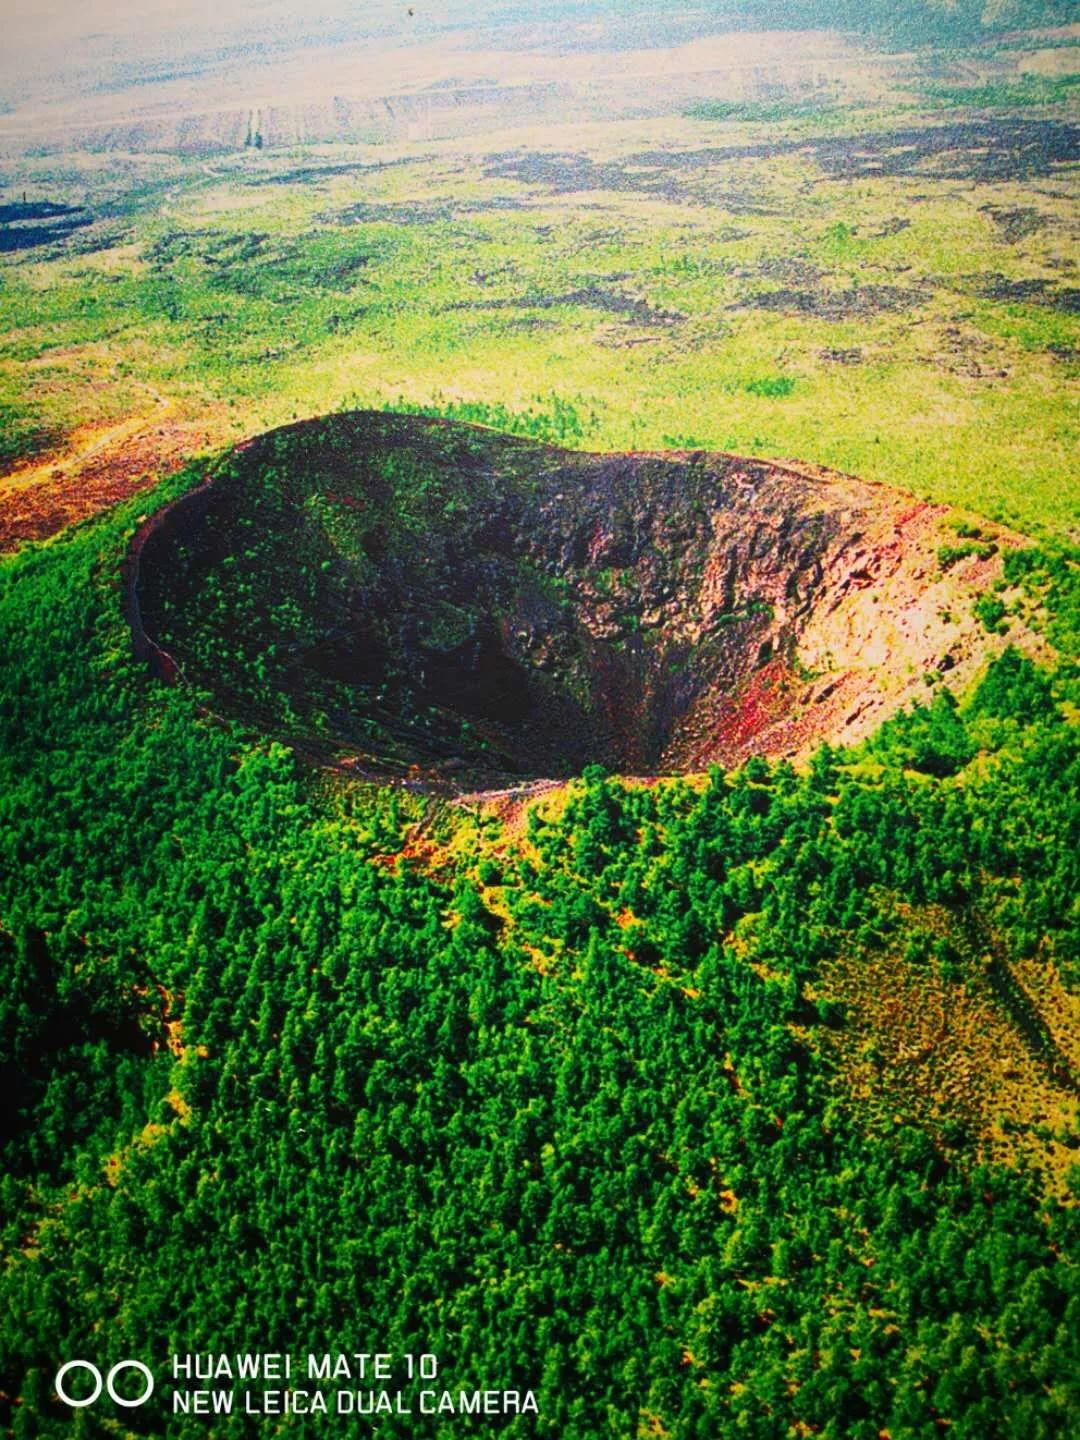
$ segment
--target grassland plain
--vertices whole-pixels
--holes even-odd
[[[676,115],[491,131],[478,136],[268,150],[250,144],[187,160],[142,153],[24,156],[5,167],[8,192],[84,208],[63,237],[19,247],[20,222],[7,223],[1,274],[2,531],[9,544],[90,510],[194,451],[292,419],[358,405],[482,406],[505,422],[589,449],[700,447],[815,461],[963,506],[1032,533],[1063,534],[1076,524],[1075,491],[1065,483],[1077,441],[1078,309],[1075,201],[1079,134],[1075,87],[1016,68],[1013,82],[950,87],[912,59],[883,100],[693,103]],[[1014,66],[1041,53],[1035,40]]]

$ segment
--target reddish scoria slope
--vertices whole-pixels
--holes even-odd
[[[696,770],[715,760],[729,765],[752,753],[799,755],[821,741],[854,741],[911,698],[927,695],[926,675],[963,686],[1001,638],[988,636],[973,614],[973,600],[1001,576],[1001,552],[1020,538],[984,522],[962,542],[948,510],[845,475],[718,454],[587,455],[448,422],[361,412],[274,431],[233,451],[208,485],[145,528],[134,544],[132,582],[139,634],[217,695],[220,708],[378,773],[450,778],[464,788],[526,777],[567,775],[596,760],[628,775]]]

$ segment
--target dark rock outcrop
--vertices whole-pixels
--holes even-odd
[[[793,755],[821,738],[853,739],[922,687],[922,676],[949,654],[948,684],[966,679],[980,651],[970,598],[996,575],[995,543],[943,573],[936,559],[946,512],[891,490],[832,473],[717,454],[588,455],[448,422],[360,412],[289,427],[234,450],[211,482],[145,528],[132,582],[133,619],[143,652],[172,662],[215,693],[215,706],[294,739],[298,731],[378,772],[454,776],[456,783],[497,783],[506,776],[566,775],[595,760],[628,774],[694,769],[758,751]]]

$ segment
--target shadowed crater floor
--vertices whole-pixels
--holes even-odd
[[[925,676],[966,679],[986,646],[971,613],[972,597],[996,578],[1008,536],[986,524],[960,545],[946,511],[851,477],[716,454],[583,455],[449,421],[360,412],[290,426],[237,447],[201,487],[142,525],[131,551],[129,600],[137,647],[166,679],[180,677],[209,693],[208,705],[326,758],[344,759],[362,772],[478,786],[573,774],[591,761],[637,775],[685,771],[758,753],[795,755],[823,738],[853,740],[914,694],[926,695]]]

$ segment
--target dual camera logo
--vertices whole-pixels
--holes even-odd
[[[150,1397],[154,1389],[154,1378],[148,1367],[141,1362],[131,1359],[119,1361],[109,1370],[103,1380],[101,1372],[93,1363],[80,1359],[72,1359],[63,1364],[55,1375],[54,1386],[59,1399],[70,1407],[81,1408],[93,1405],[99,1398],[104,1387],[111,1399],[120,1407],[133,1408],[143,1405]],[[132,1399],[117,1391],[115,1384],[117,1377],[126,1370],[136,1370],[142,1378],[144,1387],[141,1394]],[[76,1371],[84,1371],[92,1377],[92,1390],[88,1395],[72,1396],[65,1387],[65,1381]]]

